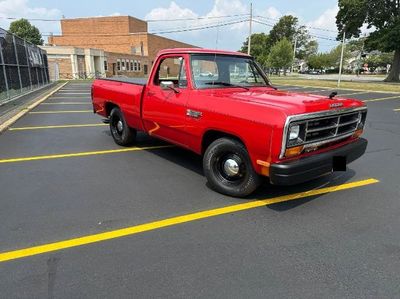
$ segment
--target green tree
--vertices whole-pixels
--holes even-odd
[[[400,82],[400,0],[339,0],[339,11],[336,18],[336,22],[338,27],[339,33],[338,40],[345,31],[347,37],[359,37],[361,33],[361,28],[365,23],[370,28],[374,27],[376,30],[367,37],[365,45],[368,49],[376,49],[385,52],[390,52],[394,51],[394,56],[390,72],[385,81],[392,82]]]
[[[31,23],[27,20],[22,18],[18,20],[14,21],[10,24],[9,31],[14,34],[21,38],[22,38],[33,44],[38,45],[42,45],[43,43],[42,37],[38,28],[30,24]]]
[[[370,67],[374,69],[378,67],[385,67],[393,61],[393,53],[380,53],[378,54],[370,54],[364,59],[363,63],[369,64],[368,65],[368,67]]]
[[[299,26],[298,22],[298,18],[291,15],[287,15],[280,18],[278,22],[274,25],[269,34],[269,37],[267,43],[267,47],[270,48],[279,41],[285,38],[292,42],[293,44],[296,39],[296,57],[300,59],[304,59],[311,55],[316,53],[318,49],[318,43],[314,40],[312,40],[305,26]]]
[[[339,68],[340,64],[341,54],[342,49],[342,45],[338,45],[329,52],[330,60],[329,58],[330,66],[332,67]],[[344,67],[346,62],[351,56],[351,52],[348,47],[345,47],[344,51],[343,60],[343,65]]]
[[[251,52],[250,54],[263,66],[265,66],[267,62],[268,57],[267,44],[268,37],[269,36],[264,33],[256,33],[251,35]],[[247,38],[242,47],[240,51],[240,52],[247,53],[248,49],[248,38]]]
[[[349,41],[346,45],[346,47],[349,51],[354,52],[361,52],[363,49],[365,45],[365,38],[357,38],[359,39],[354,39]]]
[[[285,38],[290,41],[294,41],[294,37],[298,32],[298,18],[291,15],[287,15],[282,17],[279,20],[273,27],[269,33],[269,36],[268,43],[271,47],[284,38]]]
[[[318,52],[318,48],[319,46],[317,41],[315,40],[311,40],[305,44],[304,48],[300,48],[297,52],[296,50],[296,58],[305,59],[313,55],[316,55]]]
[[[314,40],[311,39],[305,26],[298,26],[298,18],[288,15],[280,18],[278,22],[274,25],[269,34],[259,33],[252,34],[251,39],[251,55],[254,56],[259,63],[264,66],[267,64],[269,54],[273,45],[285,38],[292,43],[296,40],[296,57],[300,59],[304,59],[310,55],[315,54],[318,49],[318,43]],[[248,37],[240,49],[241,52],[247,53],[248,45]]]
[[[331,53],[317,53],[319,54],[314,54],[309,56],[307,60],[307,64],[309,68],[314,69],[325,69],[330,67],[334,64],[332,60],[332,55],[329,54]]]
[[[286,38],[283,38],[283,39],[279,41],[272,47],[268,57],[268,63],[270,67],[274,68],[279,69],[283,68],[284,70],[285,76],[286,74],[286,70],[292,65],[293,61],[293,50],[291,42]]]

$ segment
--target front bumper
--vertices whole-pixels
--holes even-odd
[[[312,156],[307,157],[292,161],[276,164],[272,164],[270,168],[270,180],[272,184],[281,185],[293,185],[308,181],[317,178],[333,171],[333,160],[337,157],[344,157],[347,164],[357,159],[365,153],[368,143],[366,139],[361,138],[354,142],[330,151]]]

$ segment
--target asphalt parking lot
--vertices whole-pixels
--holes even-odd
[[[0,220],[0,298],[244,298],[398,298],[400,293],[400,94],[339,90],[339,95],[366,100],[369,109],[364,137],[369,140],[367,153],[349,166],[349,170],[331,175],[303,185],[283,188],[266,184],[249,199],[237,199],[224,196],[210,190],[202,173],[201,157],[141,134],[135,147],[121,148],[114,143],[108,129],[92,111],[89,83],[69,83],[0,135],[0,183],[1,197]],[[277,86],[295,92],[310,92],[329,95],[331,89]]]

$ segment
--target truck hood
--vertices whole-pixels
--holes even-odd
[[[225,89],[214,90],[213,96],[228,98],[242,102],[255,105],[268,106],[280,110],[287,115],[299,114],[317,112],[326,110],[348,108],[353,108],[363,106],[363,103],[357,100],[337,98],[331,99],[327,96],[317,95],[302,93],[296,93],[284,91],[274,90],[270,88],[252,88],[248,91],[236,88]]]

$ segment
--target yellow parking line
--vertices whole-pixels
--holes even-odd
[[[378,183],[378,180],[372,178],[369,179],[313,190],[272,198],[252,201],[240,204],[232,205],[179,216],[134,226],[96,234],[88,235],[76,238],[41,245],[12,251],[0,253],[0,262],[2,262],[41,254],[84,245],[137,234],[189,222],[208,218],[247,210],[283,202],[344,190],[368,185]]]
[[[52,103],[46,102],[48,103],[42,103],[42,105],[90,105],[93,103],[87,102],[62,102]]]
[[[366,100],[363,101],[365,102],[371,102],[382,101],[392,99],[396,99],[400,100],[400,95],[395,96],[381,98]]]
[[[400,108],[399,109],[395,109],[393,110],[397,112],[400,111]]]
[[[92,112],[93,114],[93,110],[72,110],[68,111],[39,111],[29,112],[29,114],[51,114],[68,113],[88,113]]]
[[[28,130],[47,129],[66,128],[71,128],[88,127],[107,126],[109,125],[107,124],[99,123],[101,124],[86,124],[68,125],[58,125],[44,126],[40,126],[22,127],[17,127],[9,128],[9,131],[15,131]]]
[[[165,145],[163,146],[159,146],[137,147],[118,149],[97,151],[83,152],[64,154],[45,155],[41,156],[22,157],[18,158],[14,158],[0,159],[0,163],[10,163],[21,162],[41,160],[56,159],[64,158],[79,157],[98,155],[103,155],[108,154],[119,153],[135,151],[149,150],[166,148],[174,146],[170,145]]]

